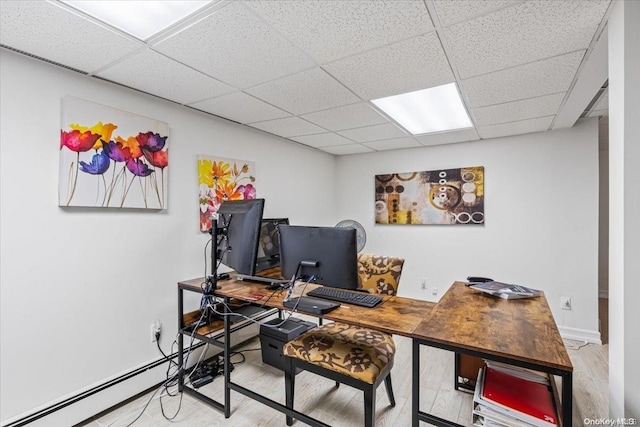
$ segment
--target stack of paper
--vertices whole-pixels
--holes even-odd
[[[493,362],[489,362],[485,367],[480,369],[474,397],[473,420],[475,426],[498,427],[549,427],[558,426],[557,394],[553,380],[543,373]]]
[[[469,287],[476,290],[487,293],[491,295],[506,299],[530,298],[539,296],[543,293],[539,290],[520,285],[510,284],[494,281],[479,283],[470,283]]]

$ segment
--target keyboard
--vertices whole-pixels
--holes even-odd
[[[357,305],[371,308],[374,307],[382,301],[381,297],[367,293],[353,292],[335,288],[327,287],[319,287],[307,293],[308,296],[331,300],[349,304]]]

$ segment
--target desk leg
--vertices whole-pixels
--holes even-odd
[[[420,345],[417,339],[413,339],[412,342],[412,413],[412,427],[418,427],[419,423],[418,416],[419,411],[420,393]]]
[[[230,418],[230,373],[231,365],[230,358],[231,353],[230,332],[231,322],[228,315],[229,311],[227,308],[229,301],[225,296],[225,303],[223,312],[225,313],[224,320],[224,387],[225,391],[224,402],[224,412],[225,418]]]
[[[573,403],[572,398],[572,372],[565,372],[562,376],[562,415],[563,421],[562,426],[567,427],[572,426],[572,407]]]
[[[178,391],[182,392],[184,388],[184,369],[183,362],[184,364],[183,343],[183,335],[181,331],[184,326],[183,313],[184,310],[183,305],[183,290],[178,287]]]

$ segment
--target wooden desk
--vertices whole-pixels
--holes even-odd
[[[369,308],[346,304],[324,315],[311,315],[322,318],[365,327],[389,333],[411,337],[415,329],[431,311],[435,303],[394,296],[379,295],[385,298],[377,307]],[[229,367],[227,366],[230,350],[228,343],[232,326],[225,316],[225,322],[220,321],[214,326],[207,326],[197,329],[198,333],[211,333],[214,327],[224,327],[224,342],[218,345],[223,348],[225,359],[225,400],[223,404],[197,396],[197,392],[189,389],[181,382],[180,387],[223,412],[228,419],[230,415],[230,390],[236,391],[298,420],[313,426],[325,426],[327,425],[307,415],[288,408],[278,402],[256,393],[231,381]],[[268,291],[264,284],[258,284],[246,281],[228,280],[218,282],[219,289],[215,290],[215,295],[224,298],[226,303],[236,300],[279,310],[287,310],[282,304],[287,291]],[[180,309],[179,313],[180,331],[190,318],[182,314],[182,291],[202,292],[201,285],[203,278],[178,282]],[[298,282],[293,296],[299,296],[304,289],[304,294],[318,286],[310,284],[306,286]],[[261,298],[256,300],[257,294],[265,295]]]
[[[419,379],[420,359],[419,345],[425,345],[537,370],[560,376],[562,380],[562,406],[561,417],[564,426],[570,426],[572,421],[572,365],[544,295],[536,298],[513,300],[495,298],[469,288],[463,282],[455,282],[432,311],[413,332],[413,359],[412,426],[417,427],[421,420],[437,426],[455,426],[459,425],[419,410],[420,393]]]

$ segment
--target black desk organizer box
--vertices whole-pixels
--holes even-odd
[[[297,318],[291,317],[282,323],[283,319],[273,319],[265,323],[260,326],[260,338],[263,364],[264,363],[284,371],[285,365],[285,361],[282,349],[285,343],[297,337],[303,333],[317,326],[315,323],[309,322]],[[296,374],[301,371],[296,368]],[[283,324],[277,327],[273,325]]]

